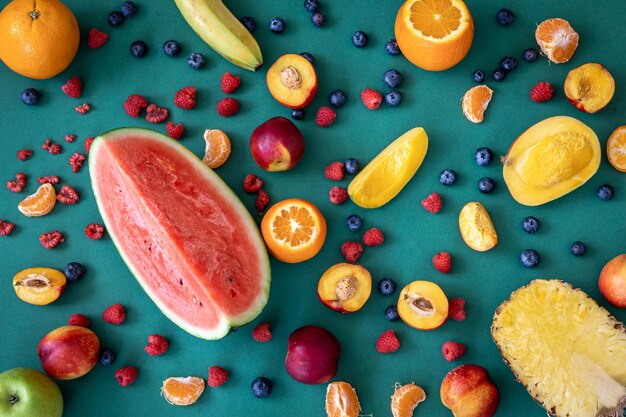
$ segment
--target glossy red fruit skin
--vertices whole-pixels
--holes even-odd
[[[288,351],[285,360],[285,367],[289,375],[298,382],[306,384],[322,384],[331,380],[336,374],[339,360],[341,353],[341,347],[337,338],[329,331],[322,327],[311,325],[306,325],[295,330],[288,338]]]
[[[283,117],[274,117],[259,125],[253,132],[250,139],[250,149],[254,160],[261,168],[267,171],[284,171],[292,169],[302,159],[305,148],[305,143],[301,133],[297,126],[288,119]]]

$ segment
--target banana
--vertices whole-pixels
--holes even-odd
[[[191,28],[215,51],[234,64],[250,71],[256,71],[262,66],[263,62],[262,54],[259,45],[251,34],[220,0],[175,0],[175,4]]]

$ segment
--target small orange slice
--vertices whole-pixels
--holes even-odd
[[[54,207],[56,203],[56,193],[54,188],[51,184],[47,183],[40,186],[35,193],[28,196],[18,204],[18,208],[25,216],[32,217],[39,217],[48,214]]]
[[[358,417],[360,411],[360,407],[357,395],[353,387],[348,383],[340,381],[336,381],[329,384],[327,388],[326,397],[326,412],[328,417]]]
[[[231,143],[229,138],[222,130],[216,129],[206,129],[204,133],[204,138],[206,142],[205,155],[202,160],[207,166],[213,169],[217,168],[224,164],[228,159],[231,153]]]
[[[575,52],[577,48],[579,40],[579,35],[571,26],[568,21],[560,18],[550,18],[540,23],[537,27],[535,33],[536,40],[542,51],[547,57],[551,61],[558,64],[568,62]]]
[[[626,125],[617,128],[610,136],[607,142],[606,149],[608,159],[611,165],[617,170],[621,172],[626,172]]]
[[[296,263],[305,261],[316,255],[322,247],[325,240],[327,227],[325,219],[317,207],[312,203],[303,199],[293,198],[275,203],[266,213],[261,223],[261,232],[269,252],[278,260],[289,263]]]
[[[203,392],[205,388],[204,378],[189,376],[187,377],[170,377],[165,380],[161,389],[161,392],[164,397],[170,404],[182,406],[190,405],[196,402]]]
[[[412,417],[414,410],[418,404],[426,399],[426,394],[422,388],[412,383],[404,385],[396,384],[395,391],[391,398],[391,409],[393,417]]]
[[[492,98],[493,92],[487,85],[478,85],[468,90],[462,98],[462,109],[463,113],[468,120],[474,123],[481,123],[484,119],[484,114]]]

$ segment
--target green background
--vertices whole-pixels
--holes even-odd
[[[288,378],[283,365],[289,333],[305,324],[318,324],[331,330],[341,342],[343,353],[335,380],[349,381],[359,393],[363,414],[390,415],[389,400],[395,382],[423,385],[429,398],[418,407],[417,415],[450,415],[439,399],[439,385],[446,372],[463,363],[476,363],[488,369],[502,396],[498,415],[512,417],[545,416],[543,409],[536,405],[503,362],[489,335],[492,313],[511,291],[537,277],[560,278],[582,288],[622,321],[626,315],[606,302],[597,289],[598,272],[609,259],[625,251],[624,176],[609,165],[604,154],[598,173],[583,187],[558,200],[536,208],[520,206],[508,193],[497,161],[483,168],[473,162],[474,149],[489,145],[497,156],[505,153],[513,139],[529,126],[551,115],[571,115],[595,129],[603,147],[612,130],[626,122],[624,115],[626,54],[622,17],[626,14],[626,2],[615,0],[592,6],[586,1],[559,2],[467,1],[477,27],[471,51],[459,65],[445,72],[430,73],[413,66],[401,56],[386,55],[384,42],[393,37],[393,24],[400,1],[321,1],[328,23],[323,29],[314,27],[300,0],[227,1],[236,16],[252,15],[259,22],[254,33],[264,53],[265,67],[254,74],[229,64],[205,45],[187,25],[171,0],[137,1],[141,11],[118,28],[109,28],[106,18],[122,1],[66,1],[78,20],[83,37],[77,58],[65,72],[47,81],[29,80],[0,65],[1,134],[0,172],[3,183],[22,170],[30,179],[21,195],[0,189],[0,218],[17,224],[12,235],[0,238],[0,370],[21,366],[40,368],[35,347],[44,334],[65,323],[72,313],[87,314],[104,347],[112,348],[119,355],[113,367],[99,366],[79,380],[59,382],[66,404],[65,416],[159,415],[182,416],[219,415],[245,416],[324,415],[325,386],[302,385]],[[164,130],[164,126],[128,117],[123,110],[124,99],[135,92],[171,110],[170,120],[186,125],[183,143],[200,157],[204,150],[202,133],[206,127],[226,130],[233,143],[232,157],[217,173],[232,187],[255,217],[254,197],[244,193],[241,183],[248,172],[261,176],[273,201],[299,196],[318,204],[328,221],[328,238],[320,254],[306,263],[289,265],[272,260],[273,278],[269,304],[254,322],[220,341],[205,341],[189,335],[168,321],[143,292],[121,260],[110,238],[90,242],[82,232],[86,224],[101,221],[90,187],[87,168],[74,175],[66,161],[73,152],[82,150],[83,139],[120,126],[143,126]],[[328,267],[343,260],[339,248],[343,241],[361,239],[345,227],[346,216],[359,213],[367,227],[378,227],[385,233],[385,245],[366,249],[360,261],[377,280],[391,276],[400,288],[415,279],[435,280],[449,296],[467,299],[467,319],[463,322],[449,321],[435,331],[419,331],[384,319],[384,309],[397,298],[381,296],[375,289],[362,311],[342,316],[321,305],[315,291],[320,274]],[[312,52],[319,81],[318,95],[298,124],[308,145],[302,162],[290,172],[265,173],[255,164],[247,148],[251,131],[266,119],[279,115],[289,117],[289,111],[270,98],[265,82],[266,69],[283,53]],[[396,199],[378,210],[363,210],[349,201],[337,207],[328,201],[328,190],[337,183],[324,179],[323,168],[332,161],[355,157],[364,164],[396,137],[415,126],[425,127],[431,142],[422,168]],[[29,305],[16,298],[10,282],[17,271],[32,266],[63,267],[68,261],[82,262],[89,270],[82,281],[70,285],[59,300],[45,308]],[[564,76],[574,67],[593,60],[608,66],[618,86],[612,102],[598,114],[583,114],[568,103],[562,91]],[[535,24],[549,17],[566,17],[581,36],[578,50],[569,63],[556,66],[543,57],[531,64],[520,58],[525,48],[534,47]],[[460,97],[473,85],[472,72],[479,68],[489,75],[506,54],[518,57],[520,67],[499,84],[486,77],[495,94],[481,125],[472,124],[461,114]],[[196,405],[182,409],[172,406],[159,396],[161,381],[170,376],[205,375],[210,365],[224,366],[232,375],[221,388],[208,388]],[[51,214],[41,218],[24,218],[15,207],[20,200],[37,189],[36,177],[55,173],[81,193],[77,206],[58,205]],[[490,213],[500,238],[499,246],[484,254],[465,247],[458,230],[457,217],[463,204],[480,200]],[[404,74],[402,105],[368,111],[359,100],[359,92],[367,87],[385,91],[381,74],[392,67]],[[232,95],[242,102],[239,114],[225,120],[213,110],[221,97],[220,77],[226,70],[242,77],[242,86]],[[317,128],[313,115],[336,87],[346,92],[349,99],[330,128]],[[198,88],[198,106],[190,112],[173,107],[173,93],[189,84]],[[398,352],[388,355],[377,354],[374,343],[385,329],[394,329],[402,343]],[[119,302],[127,306],[128,320],[121,326],[106,325],[99,316],[108,305]],[[149,357],[143,350],[150,333],[164,334],[172,346],[162,357]],[[552,101],[538,105],[527,97],[537,81],[551,81],[557,90]],[[259,375],[274,380],[274,393],[264,401],[251,396],[250,383]],[[442,358],[441,345],[449,339],[466,344],[468,351],[461,359],[449,364]],[[139,370],[138,380],[126,389],[118,386],[113,376],[117,367],[134,364]],[[86,48],[86,33],[94,26],[111,34],[110,41],[98,51]],[[440,251],[450,251],[454,267],[449,275],[440,274],[431,265],[431,256]],[[44,250],[36,239],[41,233],[59,229],[67,240],[53,250]],[[422,209],[419,202],[434,190],[444,197],[444,209],[435,216]],[[251,328],[262,321],[270,321],[274,338],[264,345],[251,340]],[[83,97],[71,100],[59,89],[73,74],[82,77]],[[522,267],[517,257],[527,247],[541,253],[541,264],[533,270]],[[44,94],[39,106],[24,106],[19,93],[26,87],[37,87]],[[520,221],[530,214],[542,220],[542,229],[535,235],[524,234]],[[504,28],[495,23],[498,8],[509,7],[517,14],[514,24]],[[198,72],[187,67],[186,56],[195,51],[206,54],[208,65]],[[147,57],[139,60],[130,56],[128,46],[139,38],[150,47]],[[170,38],[181,42],[182,54],[174,59],[162,54],[161,45]],[[614,185],[617,195],[610,203],[599,200],[594,193],[604,182]],[[480,193],[475,184],[484,175],[496,179],[496,190],[487,196]],[[444,168],[456,169],[459,182],[446,188],[437,181]],[[367,31],[371,42],[363,49],[354,48],[350,39],[355,30]],[[64,146],[61,155],[50,155],[39,148],[47,137]],[[285,33],[271,34],[266,26],[274,15],[286,19]],[[579,259],[570,254],[569,245],[578,239],[587,243],[588,253]],[[36,152],[27,162],[19,162],[14,155],[25,147]],[[85,101],[93,107],[85,116],[72,109]],[[65,143],[62,138],[71,132],[78,136],[76,143]],[[348,186],[349,176],[338,185]]]

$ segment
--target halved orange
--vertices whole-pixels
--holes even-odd
[[[305,261],[316,255],[323,246],[326,236],[327,225],[325,219],[319,209],[311,202],[297,198],[292,198],[275,203],[267,212],[261,223],[261,230],[263,238],[270,254],[279,260],[288,263],[296,263]]]
[[[566,20],[559,18],[550,18],[540,23],[537,27],[535,33],[536,40],[542,51],[547,57],[551,61],[555,63],[564,63],[570,60],[577,48],[579,40],[579,35]]]
[[[400,8],[396,17],[395,26],[395,36],[402,54],[411,62],[422,69],[433,71],[439,71],[447,69],[459,63],[468,53],[472,43],[474,30],[473,19],[465,3],[461,0],[407,0]]]
[[[607,142],[606,149],[608,159],[611,165],[617,170],[621,172],[626,172],[626,125],[617,127],[615,130],[610,136]]]
[[[196,402],[203,392],[205,388],[204,378],[189,376],[187,377],[170,377],[165,380],[161,389],[161,392],[164,397],[170,404],[182,406],[190,405]]]
[[[493,92],[487,85],[478,85],[468,90],[462,98],[462,109],[463,113],[468,120],[474,123],[481,123],[484,119],[484,114],[492,98]]]
[[[391,409],[393,417],[412,417],[414,410],[418,404],[426,399],[426,395],[423,389],[413,383],[402,385],[396,383],[395,390],[391,398]]]
[[[336,381],[329,384],[327,388],[325,405],[326,407],[326,412],[328,417],[358,417],[360,412],[360,406],[357,395],[353,387],[348,383],[340,381]]]
[[[35,193],[28,196],[18,204],[18,208],[25,216],[32,217],[39,217],[48,214],[54,207],[56,203],[56,193],[52,184],[47,183],[40,186]]]
[[[204,138],[206,143],[205,150],[205,155],[202,160],[207,166],[213,169],[217,168],[224,164],[228,159],[231,153],[231,143],[226,133],[218,129],[206,129],[204,133]]]

